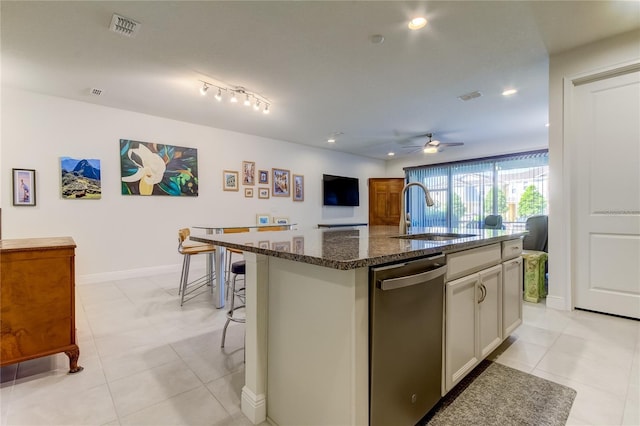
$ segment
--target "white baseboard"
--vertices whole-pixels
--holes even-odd
[[[254,424],[258,424],[264,422],[266,419],[266,398],[265,394],[257,395],[254,393],[246,386],[242,387],[241,408],[244,415]]]
[[[567,306],[566,299],[563,297],[547,295],[546,300],[546,306],[550,308],[560,310],[567,311],[571,310],[571,306]]]
[[[92,274],[80,275],[76,276],[76,284],[81,285],[98,283],[117,280],[129,279],[169,273],[176,272],[179,274],[181,270],[181,264],[175,264],[173,265],[165,265],[154,267],[141,268],[129,270],[108,272]]]

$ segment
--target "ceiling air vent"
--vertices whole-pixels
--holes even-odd
[[[474,91],[457,97],[459,99],[463,101],[468,101],[479,97],[482,96],[481,92],[477,91]]]
[[[91,88],[89,91],[90,94],[96,96],[101,96],[103,91],[102,90],[102,89],[95,88]]]
[[[114,32],[132,38],[136,36],[138,31],[141,24],[133,20],[120,15],[114,13],[109,29]]]

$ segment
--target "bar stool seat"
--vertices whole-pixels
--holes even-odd
[[[239,288],[237,286],[237,281],[238,275],[244,276],[246,271],[246,261],[239,261],[233,263],[231,266],[231,272],[233,276],[230,292],[230,296],[229,309],[227,313],[227,318],[222,335],[221,348],[224,348],[227,329],[230,322],[245,323],[245,318],[236,315],[236,310],[241,309],[245,307],[245,287]],[[237,297],[241,303],[236,306],[235,302]]]

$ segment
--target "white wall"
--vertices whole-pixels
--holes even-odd
[[[367,178],[385,176],[384,161],[371,159],[146,115],[12,89],[2,88],[1,166],[3,181],[11,186],[11,168],[36,169],[36,207],[12,207],[11,191],[6,188],[1,192],[3,239],[71,235],[77,243],[76,268],[80,280],[97,281],[118,276],[131,276],[169,267],[177,270],[181,258],[177,252],[177,229],[200,224],[226,226],[254,224],[257,212],[286,217],[301,227],[313,226],[321,222],[368,222]],[[199,197],[139,196],[121,196],[119,145],[120,138],[198,148]],[[256,161],[256,169],[283,168],[305,176],[305,202],[294,202],[289,198],[245,198],[242,185],[239,192],[223,192],[222,187],[222,169],[239,170],[243,161]],[[60,194],[60,156],[79,158],[95,158],[101,160],[102,196],[100,200],[63,200]],[[360,181],[360,207],[322,207],[321,180],[323,173],[358,177]]]
[[[640,58],[640,31],[633,31],[615,37],[603,40],[568,51],[550,57],[550,76],[549,80],[550,100],[549,118],[551,123],[549,137],[550,180],[549,225],[549,294],[547,298],[547,305],[559,309],[572,309],[572,264],[581,259],[573,259],[571,252],[571,224],[570,220],[572,192],[569,175],[572,159],[564,157],[564,144],[565,118],[563,114],[563,87],[565,78],[570,79],[574,76],[585,74],[593,74]]]

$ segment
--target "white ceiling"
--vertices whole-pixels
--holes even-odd
[[[413,152],[401,145],[420,143],[409,136],[431,132],[442,141],[463,141],[468,146],[499,141],[516,151],[519,141],[539,140],[546,145],[548,105],[548,55],[640,27],[640,1],[440,1],[418,2],[384,1],[177,1],[110,1],[30,2],[1,1],[2,85],[286,141],[384,159],[390,150],[401,156]],[[199,80],[217,81],[258,93],[271,101],[271,114],[263,115],[241,105],[215,101],[212,95],[201,97]],[[142,23],[138,35],[131,39],[107,30],[114,12]],[[420,13],[430,21],[423,30],[409,31],[407,21]],[[476,90],[484,96],[465,103],[457,96]],[[326,139],[334,132],[342,132],[334,146],[327,144]],[[511,86],[520,91],[507,99],[500,93]],[[371,35],[384,35],[384,44],[371,43]],[[90,87],[104,90],[100,97],[89,95]]]

